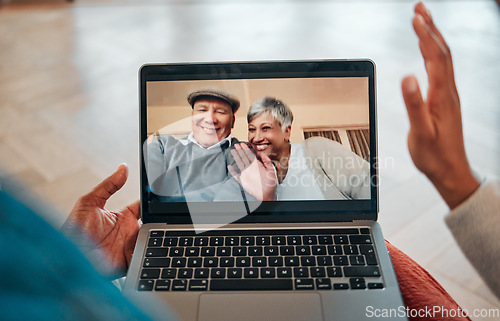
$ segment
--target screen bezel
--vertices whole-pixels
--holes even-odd
[[[169,203],[156,205],[155,213],[151,213],[147,200],[148,190],[148,184],[143,155],[143,144],[147,137],[147,81],[168,81],[244,79],[293,78],[351,77],[368,77],[370,156],[371,200],[342,200],[265,202],[254,212],[237,221],[239,223],[302,222],[341,222],[357,220],[376,220],[378,212],[377,134],[376,123],[375,65],[373,61],[367,60],[330,60],[296,61],[242,62],[207,63],[155,64],[147,64],[142,66],[139,71],[140,101],[140,144],[139,148],[141,173],[140,177],[141,191],[141,215],[143,223],[193,224],[186,203]],[[214,222],[219,220],[224,221],[224,216],[218,215],[214,209],[221,207],[222,212],[231,207],[231,202],[211,202],[209,207],[215,211],[206,215],[213,217]],[[313,202],[315,206],[313,210],[310,209]]]

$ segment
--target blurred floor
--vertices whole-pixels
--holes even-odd
[[[400,91],[400,80],[406,74],[415,73],[422,83],[427,79],[411,24],[413,1],[232,1],[226,0],[194,1],[117,1],[77,1],[73,4],[47,1],[5,4],[0,10],[0,169],[23,181],[38,195],[64,213],[53,217],[57,225],[62,222],[77,198],[124,162],[130,165],[130,181],[109,203],[110,208],[118,208],[139,198],[138,161],[138,101],[137,70],[143,63],[158,62],[297,59],[328,58],[372,58],[377,64],[378,88],[379,155],[383,164],[381,171],[380,220],[387,239],[407,253],[431,272],[465,309],[500,308],[500,303],[489,291],[460,252],[442,221],[448,209],[433,187],[413,166],[406,147],[406,135],[409,127]],[[427,1],[427,3],[453,52],[457,82],[463,109],[466,146],[473,167],[483,176],[500,177],[500,11],[495,1]]]

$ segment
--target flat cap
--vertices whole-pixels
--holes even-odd
[[[240,101],[237,98],[226,92],[218,89],[208,88],[199,89],[192,92],[187,96],[187,100],[193,109],[194,104],[198,99],[206,97],[209,98],[213,98],[218,99],[227,103],[231,106],[233,113],[237,111],[240,105]]]

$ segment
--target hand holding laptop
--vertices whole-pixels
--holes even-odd
[[[413,26],[418,37],[421,51],[424,59],[429,81],[429,87],[426,100],[422,98],[416,78],[412,75],[404,78],[402,82],[402,90],[411,125],[408,137],[408,144],[411,156],[417,168],[425,174],[435,186],[450,208],[455,208],[479,187],[479,183],[471,171],[465,152],[461,121],[460,103],[455,83],[451,54],[449,49],[443,37],[434,24],[431,15],[421,1],[415,6],[415,16],[413,20]]]
[[[140,217],[140,209],[138,200],[119,211],[110,211],[105,208],[106,201],[125,184],[128,176],[128,167],[122,163],[114,173],[103,181],[87,194],[80,197],[74,207],[62,228],[62,232],[78,244],[84,246],[84,251],[89,252],[98,250],[102,251],[105,257],[113,270],[117,273],[125,273],[129,265],[139,230],[138,220]],[[94,244],[85,246],[87,243],[87,236]],[[96,247],[92,246],[96,243]]]

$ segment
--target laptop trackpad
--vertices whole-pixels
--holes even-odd
[[[265,321],[277,320],[298,321],[323,320],[320,294],[316,293],[261,293],[215,294],[202,294],[200,298],[198,321],[251,321],[260,320]]]

